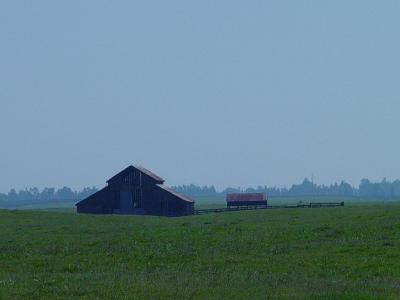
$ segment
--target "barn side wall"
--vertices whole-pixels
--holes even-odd
[[[155,186],[145,190],[146,202],[144,208],[148,214],[170,216],[175,216],[192,215],[194,212],[194,207],[193,202],[188,202],[160,188]]]
[[[114,206],[117,201],[115,193],[107,187],[92,195],[80,202],[76,206],[78,213],[101,214],[112,214]]]

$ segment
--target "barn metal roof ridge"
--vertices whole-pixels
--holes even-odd
[[[165,180],[159,176],[147,169],[141,166],[135,165],[137,166],[133,166],[137,169],[154,179],[154,180],[164,182]]]
[[[154,173],[143,167],[139,166],[136,166],[130,165],[124,169],[113,176],[106,181],[106,183],[108,183],[128,170],[132,168],[136,169],[140,171],[150,177],[157,181],[163,182],[166,181]]]
[[[194,202],[194,200],[189,197],[179,193],[172,189],[162,184],[155,184],[159,187],[170,193],[179,198],[185,201],[190,202]]]

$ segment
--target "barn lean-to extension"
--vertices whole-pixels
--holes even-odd
[[[101,214],[136,214],[145,215],[176,216],[193,215],[194,211],[194,201],[187,197],[178,193],[164,185],[164,180],[160,177],[145,168],[131,165],[114,176],[107,180],[107,186],[90,196],[76,204],[78,213]]]

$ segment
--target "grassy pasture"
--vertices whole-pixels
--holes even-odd
[[[27,205],[24,205],[16,207],[13,209],[24,210],[40,210],[55,211],[70,212],[74,212],[75,208],[76,201],[56,202],[52,201],[54,202],[46,202]]]
[[[359,204],[336,208],[290,209],[246,211],[177,218],[169,218],[134,216],[95,216],[43,211],[0,211],[0,299],[67,299],[71,298],[98,299],[247,299],[400,299],[400,203],[385,204]]]

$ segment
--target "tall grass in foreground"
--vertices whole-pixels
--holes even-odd
[[[129,216],[95,216],[64,213],[21,211],[0,211],[0,299],[63,299],[74,298],[97,299],[264,299],[268,298],[325,299],[400,299],[400,204],[365,204],[334,208],[310,209],[293,209],[248,211],[177,218]]]

